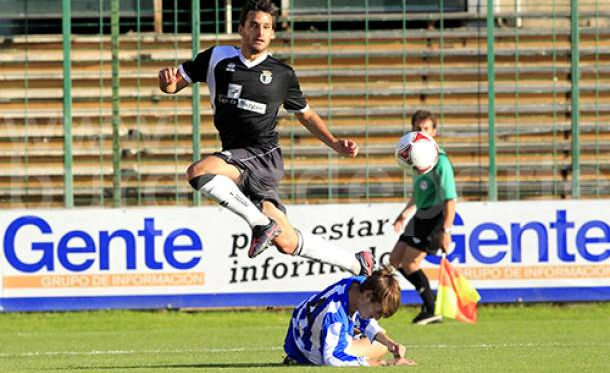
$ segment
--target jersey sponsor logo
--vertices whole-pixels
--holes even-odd
[[[241,94],[242,90],[242,86],[237,84],[232,84],[231,82],[228,86],[227,97],[232,98],[239,98]]]
[[[269,70],[263,70],[259,78],[261,82],[262,83],[266,85],[270,84],[272,80],[272,72]]]
[[[237,105],[238,101],[239,100],[235,98],[231,98],[224,95],[218,95],[218,100],[220,103],[227,104]]]
[[[265,114],[267,105],[262,103],[257,102],[245,99],[239,98],[228,97],[224,95],[217,95],[218,102],[225,104],[235,105],[239,108],[245,110],[261,114]]]
[[[235,72],[235,67],[236,67],[235,63],[229,63],[226,68],[226,71],[229,72]]]
[[[266,110],[266,104],[260,103],[253,101],[245,99],[238,99],[237,107],[244,110],[255,112],[261,114],[265,114]]]
[[[421,190],[426,190],[428,189],[428,185],[427,181],[424,180],[420,182],[419,186]]]

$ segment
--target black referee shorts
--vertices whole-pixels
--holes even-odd
[[[286,213],[285,207],[281,202],[278,190],[280,181],[284,174],[284,163],[281,148],[276,144],[270,144],[253,147],[249,147],[225,150],[211,154],[220,158],[240,169],[241,173],[241,178],[238,186],[243,193],[255,204],[262,208],[262,202],[266,200],[275,204],[277,208]]]
[[[406,243],[409,246],[424,252],[430,255],[436,255],[441,248],[439,239],[444,216],[442,209],[431,208],[427,210],[418,211],[412,219],[408,223],[397,241]]]

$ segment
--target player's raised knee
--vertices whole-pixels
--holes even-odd
[[[205,174],[205,172],[203,168],[202,167],[198,167],[199,163],[200,162],[196,162],[196,163],[191,164],[187,169],[185,174],[188,181],[198,176]]]

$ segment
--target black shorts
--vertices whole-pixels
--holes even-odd
[[[255,204],[262,208],[262,202],[266,200],[275,204],[277,208],[286,213],[286,209],[281,202],[278,190],[280,181],[284,174],[284,165],[282,153],[278,144],[270,144],[259,146],[225,150],[211,154],[220,158],[240,169],[241,173],[241,177],[238,186],[243,193]]]
[[[444,214],[442,209],[431,208],[427,210],[417,211],[415,215],[407,224],[404,231],[399,238],[398,242],[404,242],[409,246],[424,252],[430,255],[436,255],[441,248],[439,240],[443,222]]]

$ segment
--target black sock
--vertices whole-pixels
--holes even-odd
[[[216,176],[217,175],[203,174],[205,175],[196,176],[189,180],[189,184],[197,191],[201,190],[202,187],[208,182]]]
[[[424,273],[421,269],[408,275],[406,273],[402,268],[398,271],[400,271],[411,284],[413,284],[417,292],[420,296],[423,301],[423,305],[422,310],[429,313],[433,313],[434,309],[435,297],[430,286],[428,279]]]

